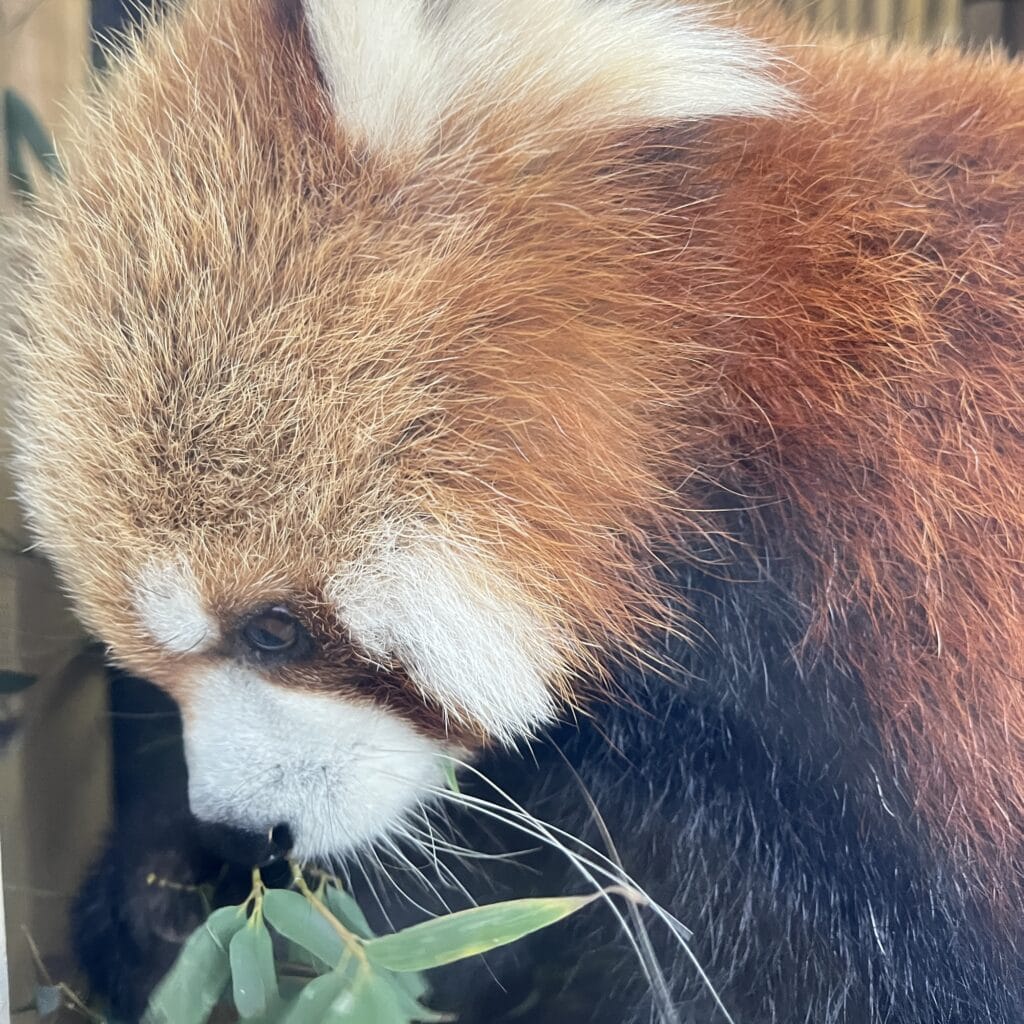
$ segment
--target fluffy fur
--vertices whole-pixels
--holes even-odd
[[[218,626],[209,613],[205,610],[194,575],[186,564],[173,562],[164,564],[152,563],[143,569],[135,589],[134,601],[142,626],[156,643],[170,653],[183,654],[203,650],[218,638]]]
[[[275,823],[287,823],[294,840],[294,855],[305,862],[324,861],[374,841],[443,781],[443,747],[384,710],[356,705],[322,694],[294,692],[269,684],[252,671],[224,668],[212,670],[198,681],[195,696],[188,701],[185,750],[189,767],[189,804],[196,817],[264,835]]]
[[[420,529],[395,536],[385,528],[376,549],[368,552],[360,564],[343,568],[329,584],[327,594],[353,642],[384,666],[396,659],[422,692],[435,697],[455,721],[481,724],[488,734],[510,743],[555,718],[555,702],[547,681],[557,677],[561,662],[558,642],[543,630],[495,565],[482,564],[474,551],[466,546],[459,548]]]
[[[814,40],[775,20],[661,4],[486,3],[472,19],[463,3],[394,7],[385,33],[380,6],[354,2],[345,8],[252,0],[207,0],[151,35],[90,110],[70,151],[70,181],[46,211],[19,354],[18,469],[25,506],[84,617],[120,661],[172,691],[189,717],[206,673],[238,657],[231,646],[167,656],[136,598],[147,566],[182,560],[224,638],[255,608],[286,604],[306,621],[319,653],[304,665],[257,666],[264,682],[395,715],[432,742],[476,749],[533,730],[556,709],[613,689],[628,698],[607,727],[640,766],[613,806],[634,858],[659,847],[666,899],[684,919],[706,909],[699,949],[736,1010],[755,1020],[1016,1021],[1020,1016],[1024,705],[1020,604],[1023,533],[1024,70],[1005,59]],[[611,794],[606,760],[587,745],[578,762]],[[701,1013],[688,969],[679,965],[679,1002]]]
[[[339,4],[330,0],[309,0],[305,7],[307,24],[338,119],[349,137],[376,151],[421,154],[430,146],[473,145],[480,112],[492,107],[504,117],[523,117],[522,123],[508,128],[528,131],[540,121],[548,132],[561,123],[575,132],[641,123],[673,122],[734,114],[771,114],[787,107],[788,93],[765,74],[771,52],[753,39],[713,24],[697,10],[655,0],[621,0],[609,5],[576,0],[486,0],[471,4],[400,0],[384,5],[368,0]]]

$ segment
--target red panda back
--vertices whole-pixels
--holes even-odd
[[[906,766],[913,802],[976,885],[1006,911],[1018,904],[1024,802],[1020,755],[1024,738],[1024,656],[1020,628],[1024,534],[1024,301],[1024,69],[999,57],[879,52],[878,47],[825,44],[800,52],[806,113],[741,137],[727,128],[708,165],[720,191],[706,220],[716,260],[729,239],[732,279],[715,306],[727,364],[715,429],[743,469],[724,477],[737,492],[780,504],[794,540],[819,566],[816,576],[798,581],[797,597],[815,612],[804,655],[826,646],[846,651],[873,700],[898,776]],[[702,234],[688,251],[699,264]]]

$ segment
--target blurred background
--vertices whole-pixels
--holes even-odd
[[[100,652],[91,647],[68,615],[45,565],[29,551],[3,468],[3,437],[0,433],[0,821],[4,899],[0,907],[0,1023],[33,1024],[37,1021],[89,1019],[66,1008],[68,994],[57,983],[76,983],[67,940],[70,902],[110,823],[119,819],[139,796],[134,780],[174,773],[174,712],[156,692],[104,671]],[[85,89],[104,64],[104,51],[151,7],[175,0],[0,0],[0,88],[4,99],[0,131],[0,321],[18,298],[4,281],[3,230],[5,215],[25,199],[35,181],[55,167],[51,139],[64,132],[68,100]],[[901,38],[917,41],[958,40],[967,45],[1002,45],[1014,52],[1024,46],[1024,0],[781,0],[787,7],[823,27],[864,36]],[[2,912],[6,907],[6,955]],[[0,368],[0,408],[4,374]]]

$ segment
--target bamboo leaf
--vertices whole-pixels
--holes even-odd
[[[372,1024],[390,1024],[390,1022],[378,1021],[368,995],[368,990],[364,987],[343,990],[338,997],[328,1008],[319,1024]]]
[[[333,968],[339,963],[345,951],[342,939],[327,920],[318,912],[306,897],[290,890],[269,890],[264,894],[263,911],[266,921],[283,936],[312,953],[328,968]]]
[[[416,972],[407,972],[405,973],[394,973],[390,974],[391,979],[414,1001],[418,1003],[426,996],[429,990],[429,986],[423,976]]]
[[[317,975],[322,974],[328,966],[319,958],[298,943],[288,940],[284,950],[276,952],[276,957],[279,967],[289,967],[313,970]],[[283,980],[279,974],[279,983]]]
[[[561,920],[590,903],[601,894],[588,896],[522,899],[475,908],[432,920],[365,943],[364,947],[368,957],[375,966],[399,972],[426,970],[498,948]]]
[[[266,927],[257,919],[251,921],[234,935],[230,941],[229,952],[234,1002],[238,1012],[243,1019],[248,1020],[262,1016],[277,1003],[279,998],[273,956],[272,941]]]
[[[24,141],[50,175],[59,178],[63,178],[63,170],[51,135],[46,131],[28,103],[12,90],[5,90],[5,113],[7,130]]]
[[[429,1024],[437,1024],[454,1020],[450,1015],[431,1010],[423,1006],[420,1000],[425,993],[427,986],[423,982],[419,994],[415,995],[402,983],[409,979],[420,979],[420,975],[413,973],[402,974],[389,972],[377,973],[378,984],[386,984],[392,989],[394,1005],[402,1012],[404,1019]]]
[[[14,90],[6,89],[3,93],[3,133],[5,140],[5,158],[8,181],[12,192],[30,199],[34,193],[27,162],[23,153],[23,146],[33,153],[48,173],[55,177],[63,178],[63,172],[51,138],[26,102]]]
[[[365,1019],[376,1024],[409,1024],[410,1020],[419,1020],[408,1012],[417,1013],[418,1007],[404,1007],[397,990],[391,985],[378,980],[374,983],[369,984],[364,996],[368,1009],[368,1014]]]
[[[281,1024],[322,1024],[330,1008],[351,985],[352,978],[345,971],[335,971],[309,983],[291,1005],[281,1020]]]
[[[327,885],[325,892],[325,900],[329,908],[343,925],[363,939],[372,939],[374,935],[363,912],[353,897],[347,892],[336,885]]]
[[[144,1024],[204,1024],[219,1000],[230,978],[229,945],[234,935],[245,926],[245,917],[239,907],[229,907],[215,911],[199,929],[187,940],[172,969],[154,993],[144,1018]]]

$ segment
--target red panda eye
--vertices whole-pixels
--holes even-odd
[[[282,654],[291,651],[297,647],[304,635],[303,629],[297,619],[284,609],[274,608],[255,615],[246,621],[241,628],[241,636],[246,645],[255,652],[266,654]]]

